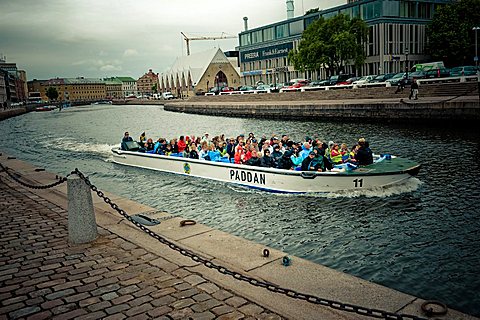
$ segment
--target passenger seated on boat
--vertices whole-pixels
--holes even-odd
[[[209,149],[207,153],[210,161],[214,161],[216,162],[220,161],[221,156],[222,158],[220,151],[216,149],[216,148],[215,144],[211,143],[209,146]]]
[[[245,163],[246,165],[255,166],[259,166],[261,165],[261,161],[256,150],[253,150],[251,153],[251,158],[247,161]]]
[[[226,151],[229,156],[229,158],[233,159],[235,154],[235,140],[234,138],[230,138],[227,143],[226,150]]]
[[[349,154],[349,158],[348,162],[355,163],[357,162],[356,157],[357,152],[359,148],[359,146],[360,145],[356,144],[354,146],[353,145]]]
[[[316,155],[316,153],[312,151],[309,154],[302,162],[301,167],[301,171],[321,171],[321,168],[317,168],[314,160]]]
[[[187,145],[185,139],[185,138],[182,134],[179,138],[179,139],[177,143],[177,148],[179,153],[183,153],[184,152]]]
[[[281,148],[279,144],[275,144],[274,146],[273,144],[273,152],[271,154],[272,158],[273,158],[275,163],[278,163],[278,160],[282,157],[283,153],[280,151],[280,147]]]
[[[205,141],[201,143],[201,148],[199,154],[199,159],[202,160],[210,160],[209,156],[208,155],[208,143]]]
[[[167,144],[166,146],[165,153],[166,156],[170,156],[173,152],[171,144]]]
[[[243,164],[244,160],[244,157],[245,153],[243,145],[243,141],[240,141],[238,145],[236,146],[235,150],[234,159],[234,163],[237,164]]]
[[[342,163],[342,157],[341,153],[339,149],[339,145],[336,143],[335,143],[332,148],[331,152],[330,153],[330,159],[333,164],[338,164]]]
[[[159,138],[157,142],[154,147],[154,153],[162,155],[165,155],[166,149],[166,144],[167,146],[166,139],[164,138]]]
[[[293,166],[294,168],[301,165],[303,160],[303,158],[301,158],[299,154],[300,152],[298,147],[296,146],[294,146],[290,158],[293,164]]]
[[[368,143],[365,139],[366,138],[360,138],[358,142],[359,146],[355,159],[357,160],[357,164],[360,165],[368,165],[373,163],[373,155]]]
[[[346,144],[347,143],[342,143],[340,147],[340,152],[342,156],[342,162],[345,163],[349,161],[350,157],[350,153]]]
[[[140,145],[144,145],[144,143],[145,143],[147,139],[146,138],[146,132],[144,132],[140,135],[139,140]]]
[[[121,146],[121,150],[127,150],[127,148],[125,142],[133,141],[133,139],[129,134],[129,132],[125,132],[123,137],[122,139]]]
[[[144,144],[146,152],[149,153],[154,153],[154,145],[153,140],[152,138],[148,138],[146,143]]]
[[[223,141],[218,140],[220,141],[218,141],[217,150],[220,151],[221,156],[223,157],[227,155],[228,157],[227,152],[227,143]]]
[[[301,150],[299,154],[299,156],[301,159],[301,161],[308,157],[308,156],[312,150],[310,143],[306,142],[304,142],[302,146]]]
[[[195,143],[191,143],[189,147],[188,146],[189,152],[189,153],[188,157],[194,159],[199,159],[199,155],[197,151],[197,148]]]
[[[294,165],[292,161],[291,157],[293,153],[293,150],[287,150],[278,161],[277,168],[282,169],[288,170],[292,170],[294,169]]]
[[[178,153],[178,149],[177,140],[176,138],[170,140],[169,144],[171,147],[172,153]]]
[[[206,132],[205,133],[201,139],[201,142],[210,142],[209,134],[210,133]]]
[[[263,151],[263,155],[260,160],[260,166],[263,167],[276,167],[276,164],[274,160],[270,155],[270,150],[267,149]]]
[[[325,171],[324,155],[324,151],[320,149],[314,149],[313,151],[315,154],[315,156],[311,164],[315,169],[317,171]]]
[[[247,144],[245,148],[246,148],[247,152],[245,153],[243,161],[246,162],[252,157],[252,152],[255,151],[254,147],[251,145]]]

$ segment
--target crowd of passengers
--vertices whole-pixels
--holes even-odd
[[[223,162],[289,170],[314,171],[331,171],[335,165],[343,164],[366,165],[373,163],[373,156],[368,142],[363,137],[349,149],[345,143],[339,144],[332,141],[326,143],[319,139],[313,139],[307,136],[303,142],[294,142],[286,135],[282,135],[281,139],[273,135],[269,140],[264,135],[258,140],[252,132],[246,138],[243,134],[233,138],[225,138],[224,134],[211,138],[207,132],[202,137],[188,136],[181,136],[168,141],[164,138],[160,138],[155,142],[143,132],[139,138],[140,152],[151,153],[170,156],[175,156],[212,161]],[[120,149],[127,150],[126,142],[133,140],[126,131]]]

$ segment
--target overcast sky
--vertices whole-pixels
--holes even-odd
[[[227,34],[237,36],[244,28],[243,16],[249,17],[249,29],[281,21],[286,19],[286,7],[285,0],[173,0],[0,0],[0,54],[7,57],[7,62],[16,62],[19,69],[26,70],[28,79],[49,79],[55,77],[86,77],[131,76],[137,79],[151,68],[155,72],[164,72],[173,64],[175,58],[186,54],[186,46],[180,31],[191,37],[200,36],[219,36],[223,31]],[[295,0],[295,17],[312,8],[326,9],[346,2],[346,0]],[[223,51],[232,50],[238,45],[238,38],[213,41],[190,41],[190,48],[193,53],[219,46]]]

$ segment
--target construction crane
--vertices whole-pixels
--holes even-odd
[[[187,54],[187,56],[190,55],[190,44],[189,46],[190,41],[195,40],[215,40],[224,39],[237,38],[237,36],[235,36],[229,35],[223,32],[222,32],[220,36],[208,36],[190,37],[190,38],[186,36],[182,31],[181,33],[184,38],[186,42]]]

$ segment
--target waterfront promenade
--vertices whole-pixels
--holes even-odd
[[[68,243],[67,228],[67,187],[65,183],[50,189],[28,189],[20,185],[4,172],[0,172],[0,212],[2,219],[0,247],[0,319],[188,319],[366,319],[373,318],[310,303],[261,288],[220,273],[186,257],[153,239],[127,221],[94,193],[93,200],[100,237],[90,244],[74,245]],[[293,264],[287,267],[281,264],[285,253],[270,248],[268,258],[261,255],[265,247],[199,224],[181,227],[179,223],[182,219],[118,196],[106,193],[109,198],[129,214],[143,213],[162,222],[149,229],[204,258],[228,269],[275,285],[335,301],[426,318],[420,307],[424,300],[341,273],[292,256]],[[16,178],[33,185],[45,185],[57,180],[54,174],[2,154],[0,163],[9,168]],[[435,316],[439,319],[476,319],[450,309],[446,316]]]

